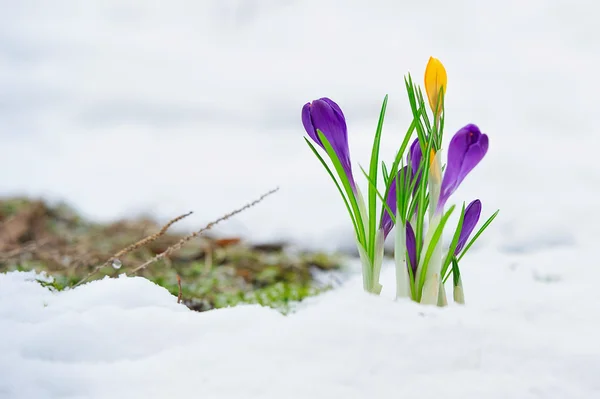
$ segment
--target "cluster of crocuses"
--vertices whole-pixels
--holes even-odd
[[[488,149],[488,138],[475,124],[468,124],[457,131],[448,145],[446,166],[442,168],[442,143],[445,117],[444,102],[447,80],[445,68],[439,60],[431,57],[425,72],[425,88],[431,112],[429,116],[420,87],[414,85],[409,74],[405,81],[413,118],[391,166],[379,160],[380,143],[388,96],[384,99],[375,136],[368,170],[360,169],[369,181],[366,199],[356,183],[349,152],[346,120],[340,106],[328,98],[320,98],[304,105],[302,112],[302,122],[311,140],[304,138],[330,175],[343,199],[355,229],[357,246],[362,265],[363,284],[365,291],[377,294],[381,293],[380,274],[383,258],[385,240],[395,226],[394,253],[396,272],[396,298],[408,298],[421,303],[446,306],[447,300],[444,284],[452,274],[454,302],[464,303],[464,292],[459,269],[459,262],[475,241],[497,215],[497,210],[469,240],[480,218],[482,203],[477,199],[463,205],[452,239],[447,246],[443,245],[442,235],[455,205],[445,208],[450,197],[469,173],[484,157]],[[311,141],[323,149],[333,165],[332,169]],[[385,188],[383,193],[377,189],[380,169]],[[416,138],[409,144],[416,133]]]

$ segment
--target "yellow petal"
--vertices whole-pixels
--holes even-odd
[[[437,159],[436,157],[437,153],[436,152],[433,148],[431,148],[430,153],[429,165],[430,171],[430,179],[431,179],[436,183],[441,183],[441,163],[438,155]]]
[[[430,107],[436,115],[436,117],[440,115],[443,103],[443,96],[440,103],[440,108],[437,113],[436,110],[441,92],[442,96],[446,93],[447,79],[446,71],[442,63],[437,59],[431,56],[430,58],[425,71],[425,88],[428,98]]]

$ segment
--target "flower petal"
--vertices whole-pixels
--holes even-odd
[[[418,138],[413,141],[410,148],[409,153],[410,160],[407,160],[407,163],[410,162],[411,167],[413,175],[416,173],[419,167],[421,161],[422,155],[420,144]]]
[[[448,158],[445,172],[443,177],[440,198],[438,204],[438,209],[442,208],[449,197],[458,187],[467,175],[483,158],[487,152],[489,143],[487,135],[481,133],[478,127],[473,124],[468,124],[457,132],[452,139],[449,145]]]
[[[470,235],[473,231],[479,220],[482,208],[481,200],[477,199],[473,201],[466,207],[464,216],[463,223],[459,237],[457,246],[454,252],[454,255],[458,255],[465,245]]]
[[[302,118],[305,129],[311,138],[324,149],[324,146],[318,136],[317,130],[320,130],[326,137],[340,161],[349,180],[354,190],[356,186],[353,178],[347,137],[347,128],[345,119],[343,113],[338,105],[334,101],[324,97],[304,105],[302,112]]]
[[[438,106],[440,93],[445,96],[447,84],[447,76],[446,71],[442,63],[437,59],[433,57],[430,57],[425,72],[424,83],[431,110],[434,112]],[[444,104],[442,99],[440,106],[436,115],[441,114],[441,108]]]
[[[396,216],[397,206],[397,181],[399,177],[403,174],[405,176],[401,179],[407,179],[409,170],[407,165],[400,170],[390,184],[386,198],[386,204],[393,213],[394,211],[394,216]],[[383,229],[384,237],[388,237],[387,236],[393,227],[394,224],[391,218],[389,213],[385,207],[384,212],[380,224],[380,229]],[[402,186],[400,189],[402,190]]]
[[[410,222],[407,222],[406,227],[406,246],[408,254],[408,258],[410,263],[410,266],[413,272],[413,277],[416,276],[417,269],[416,246],[416,239],[415,234]]]
[[[311,103],[306,103],[302,109],[302,122],[307,133],[311,138],[314,141],[320,146],[323,147],[323,145],[317,135],[315,127],[313,125],[311,117]]]
[[[488,136],[484,134],[481,134],[477,143],[471,145],[467,151],[463,160],[456,185],[458,186],[464,179],[470,171],[474,169],[477,164],[481,161],[486,154],[489,146]]]

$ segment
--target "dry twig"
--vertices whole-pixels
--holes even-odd
[[[181,248],[184,244],[197,237],[217,224],[259,203],[266,197],[274,193],[280,189],[276,188],[264,194],[254,201],[217,219],[214,221],[209,223],[203,228],[184,237],[179,241],[169,247],[164,251],[132,270],[131,273],[135,273],[143,269],[149,265],[167,256],[171,253]]]
[[[164,235],[171,226],[175,223],[192,214],[194,212],[189,212],[179,216],[171,220],[161,228],[159,232],[146,237],[138,241],[119,251],[111,257],[104,263],[98,266],[82,279],[73,286],[74,287],[78,286],[86,281],[103,268],[109,266],[113,262],[118,261],[118,257],[119,258],[156,240],[160,237]]]
[[[182,295],[181,278],[179,274],[177,274],[178,292],[177,304],[181,303]]]

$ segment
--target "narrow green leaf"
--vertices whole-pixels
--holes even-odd
[[[389,173],[386,165],[384,161],[382,161],[382,171],[384,179],[384,184],[387,188],[387,186],[389,183]]]
[[[416,121],[414,118],[406,133],[403,141],[400,148],[397,153],[391,168],[389,172],[389,177],[396,176],[399,164],[400,164],[413,132],[415,129]],[[390,183],[389,181],[386,185],[385,197],[387,197]],[[382,208],[381,215],[383,215],[383,210]]]
[[[374,184],[369,186],[368,195],[368,201],[369,235],[368,239],[369,245],[369,250],[368,252],[371,259],[373,258],[375,249],[376,219],[377,206],[376,201],[376,189],[378,170],[380,145],[383,126],[388,99],[388,95],[386,95],[383,101],[371,154],[369,177]]]
[[[428,140],[426,149],[422,155],[421,164],[423,168],[423,172],[421,175],[421,179],[419,183],[418,194],[418,202],[417,225],[415,228],[416,236],[421,238],[424,230],[424,222],[427,205],[426,204],[426,192],[428,185],[429,173],[428,173],[430,162],[432,140]],[[419,254],[421,249],[421,244],[419,240],[417,240],[417,254]]]
[[[358,230],[358,239],[361,244],[366,245],[366,235],[365,228],[357,201],[348,178],[345,174],[345,172],[333,148],[324,134],[318,129],[317,130],[318,136],[330,158],[336,170],[345,190],[354,213]]]
[[[359,165],[360,168],[364,175],[367,179],[369,185],[375,187],[375,189],[377,196],[381,201],[383,205],[384,210],[387,211],[391,218],[394,224],[396,223],[396,219],[395,218],[394,213],[389,207],[386,202],[386,200],[382,195],[376,188],[374,184],[367,173],[361,165]],[[381,220],[383,216],[383,213],[382,216],[379,220]]]
[[[465,207],[464,201],[463,204],[457,227],[447,253],[446,257],[442,266],[441,278],[444,277],[449,266],[452,258],[454,258],[454,252],[458,244],[458,242],[464,221]]]
[[[303,137],[313,152],[318,158],[322,164],[325,168],[331,178],[334,182],[339,192],[343,199],[347,209],[352,221],[357,236],[359,236],[359,230],[353,213],[347,198],[339,183],[333,174],[330,168],[311,142],[305,137]]]
[[[453,282],[455,287],[457,286],[460,280],[460,272],[459,268],[458,263],[455,257],[453,257],[452,260],[452,268]]]
[[[427,272],[428,264],[435,248],[442,235],[445,225],[449,217],[455,208],[454,204],[442,217],[431,239],[431,242],[428,244],[424,259],[420,273],[419,283],[417,292],[421,294],[425,280],[425,277]],[[440,275],[440,280],[442,277]],[[421,299],[419,295],[419,300]]]
[[[460,262],[460,261],[470,248],[472,245],[483,232],[492,222],[495,219],[499,212],[499,210],[497,210],[482,226],[478,231],[472,238],[461,252],[460,256],[458,257],[457,261]]]

